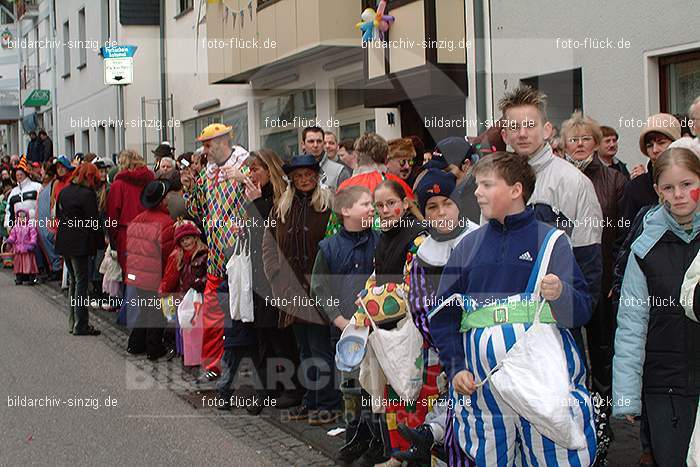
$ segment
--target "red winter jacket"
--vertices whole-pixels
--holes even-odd
[[[127,228],[130,222],[145,209],[140,202],[140,195],[145,185],[154,179],[154,174],[148,167],[144,166],[132,170],[126,169],[118,173],[110,187],[107,200],[106,211],[109,222],[109,233],[112,249],[118,251],[118,260],[123,272],[126,269]]]
[[[175,246],[174,235],[174,223],[166,208],[162,204],[155,208],[147,210],[136,216],[130,223],[127,230],[128,237],[126,251],[126,283],[144,290],[153,291],[158,291],[166,266],[167,260]]]

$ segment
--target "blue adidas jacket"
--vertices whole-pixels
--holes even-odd
[[[499,299],[525,292],[534,265],[541,246],[547,234],[552,227],[535,219],[533,208],[527,208],[521,213],[506,217],[503,225],[494,220],[466,236],[454,250],[443,271],[437,295],[436,306],[455,293],[467,294],[480,305],[488,305]],[[590,319],[592,312],[592,303],[585,279],[575,259],[568,238],[562,235],[555,243],[547,272],[557,275],[563,283],[563,290],[559,299],[549,302],[552,312],[560,327],[573,328],[585,325]],[[462,336],[459,331],[462,309],[456,300],[431,317],[430,328],[433,339],[439,350],[440,360],[450,380],[460,371],[466,369]]]

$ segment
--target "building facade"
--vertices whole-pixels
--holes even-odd
[[[619,157],[626,162],[635,164],[645,160],[638,147],[640,128],[647,116],[659,112],[685,114],[694,97],[700,95],[700,35],[691,33],[700,22],[700,9],[692,2],[673,0],[662,2],[567,2],[566,8],[560,8],[542,0],[530,2],[514,2],[507,0],[489,0],[491,36],[491,61],[488,69],[491,92],[487,95],[494,105],[506,91],[515,87],[521,82],[536,85],[550,96],[550,118],[557,127],[577,107],[602,124],[615,128],[620,135]]]

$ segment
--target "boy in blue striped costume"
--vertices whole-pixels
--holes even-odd
[[[594,463],[596,443],[590,396],[585,386],[586,374],[584,359],[568,329],[584,325],[590,319],[592,306],[585,279],[577,264],[567,237],[563,234],[556,240],[546,272],[539,284],[535,283],[543,245],[553,233],[552,227],[535,219],[533,210],[524,206],[535,187],[535,176],[526,159],[507,153],[497,153],[477,163],[474,171],[477,183],[476,196],[487,224],[466,236],[455,249],[444,269],[437,295],[439,305],[455,293],[464,295],[430,316],[430,330],[449,380],[451,399],[454,406],[454,429],[462,449],[481,466],[554,466],[590,466]],[[577,451],[566,449],[540,434],[532,424],[512,410],[491,387],[490,382],[476,388],[529,327],[537,304],[530,301],[537,285],[541,296],[546,302],[541,321],[558,325],[573,387],[571,397],[580,403],[571,409],[580,412],[588,447]]]

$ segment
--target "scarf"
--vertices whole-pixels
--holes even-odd
[[[588,166],[593,160],[595,152],[592,152],[586,159],[582,160],[575,160],[565,153],[566,160],[574,165],[578,169],[583,173]]]
[[[232,149],[230,156],[224,164],[220,166],[212,161],[208,161],[206,168],[206,173],[207,179],[212,180],[216,179],[218,184],[225,180],[225,173],[224,169],[228,167],[233,167],[239,170],[250,154],[243,147],[235,145]]]

